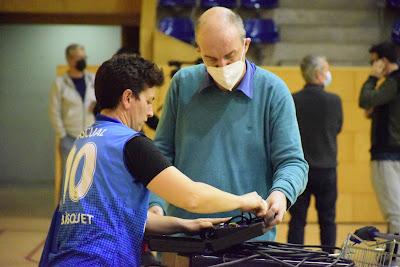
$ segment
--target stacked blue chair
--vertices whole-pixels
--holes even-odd
[[[391,32],[392,41],[397,44],[400,45],[400,20],[399,20],[395,22],[392,28],[392,34]]]
[[[279,33],[275,23],[272,19],[248,19],[244,21],[244,24],[246,32],[246,36],[252,39],[252,42],[257,43],[275,43],[279,41]]]
[[[196,3],[196,0],[160,0],[159,2],[159,6],[166,7],[195,7]]]
[[[387,6],[390,7],[396,8],[400,8],[400,0],[386,0]]]
[[[220,6],[228,8],[234,8],[238,5],[236,5],[236,0],[201,0],[200,5],[203,8],[209,8],[217,6]]]
[[[194,40],[194,27],[193,23],[190,18],[184,17],[167,17],[162,19],[161,19],[159,23],[159,30],[165,34],[183,41],[188,43],[192,43]]]
[[[242,8],[255,9],[270,9],[278,7],[278,0],[242,0],[241,2],[241,6]]]

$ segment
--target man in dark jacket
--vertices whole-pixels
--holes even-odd
[[[372,180],[379,204],[385,219],[389,224],[389,233],[400,233],[400,88],[400,73],[395,45],[387,42],[373,46],[373,51],[376,55],[375,59],[372,63],[371,73],[366,82],[363,84],[359,98],[359,106],[368,111],[369,116],[372,120],[371,135],[371,161]],[[378,85],[378,81],[385,80]]]
[[[332,79],[327,60],[323,57],[309,55],[304,58],[301,63],[301,71],[306,84],[302,90],[293,95],[301,136],[304,153],[310,167],[308,179],[308,184],[304,192],[290,209],[291,219],[289,224],[288,243],[304,244],[304,229],[306,224],[307,212],[310,201],[311,195],[315,195],[320,229],[320,234],[321,244],[327,247],[323,249],[332,253],[336,240],[336,231],[335,214],[337,194],[337,174],[336,170],[337,162],[337,138],[342,126],[342,106],[340,98],[336,95],[325,91],[325,87],[329,85]]]

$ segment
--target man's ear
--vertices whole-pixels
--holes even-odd
[[[322,80],[324,75],[322,71],[318,70],[316,70],[315,73],[314,77],[315,81],[319,83],[321,82],[321,78],[322,78]]]
[[[245,50],[245,54],[246,54],[248,50],[251,43],[251,38],[245,38],[245,46],[246,46]]]

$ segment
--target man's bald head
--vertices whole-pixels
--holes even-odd
[[[251,41],[250,38],[245,38],[245,32],[242,19],[236,14],[227,8],[219,7],[215,7],[208,10],[201,15],[196,26],[196,41],[199,51],[204,63],[208,66],[221,67],[225,66],[240,60],[244,61],[247,50]]]
[[[246,35],[243,22],[240,16],[235,13],[229,9],[222,7],[213,7],[204,12],[199,18],[196,24],[196,40],[203,35],[208,34],[212,32],[218,32],[220,33],[228,31],[237,33],[239,38],[241,39],[245,38],[245,34]]]

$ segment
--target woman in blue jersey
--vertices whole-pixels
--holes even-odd
[[[155,86],[161,85],[163,81],[162,71],[154,64],[138,56],[130,55],[117,55],[102,64],[96,74],[95,89],[97,103],[101,110],[94,124],[82,132],[75,142],[67,158],[61,200],[53,218],[42,256],[40,266],[139,266],[144,231],[159,233],[172,233],[186,231],[196,231],[220,222],[220,219],[209,219],[187,220],[153,214],[147,214],[149,189],[173,205],[197,213],[209,213],[230,211],[237,209],[252,212],[259,216],[266,216],[267,207],[264,200],[255,192],[240,196],[224,192],[204,183],[194,182],[174,167],[140,131],[147,119],[153,115],[152,105],[155,95]]]

